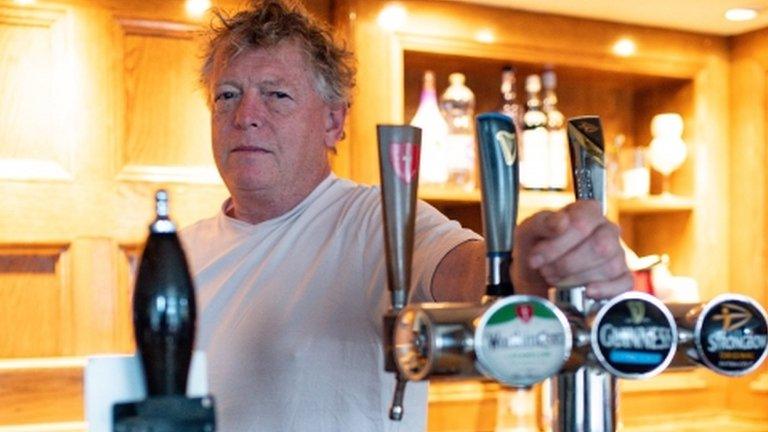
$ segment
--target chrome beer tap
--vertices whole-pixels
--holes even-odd
[[[634,379],[650,377],[662,372],[671,362],[676,350],[677,330],[672,313],[657,299],[647,294],[636,292],[625,293],[607,301],[596,301],[586,296],[586,286],[571,286],[565,284],[550,289],[549,298],[564,311],[572,328],[574,351],[562,371],[551,380],[551,400],[543,402],[551,405],[551,429],[556,432],[612,432],[616,430],[617,387],[616,377]],[[577,200],[597,200],[605,213],[605,175],[603,135],[600,120],[594,115],[569,119],[568,129],[574,189]]]
[[[397,316],[407,303],[411,276],[413,245],[421,140],[421,129],[406,125],[377,125],[377,132],[381,179],[382,205],[388,287],[390,291],[391,307],[383,319],[385,359],[385,370],[396,374],[396,386],[389,414],[391,420],[400,421],[403,415],[403,401],[406,383],[406,377],[396,368],[394,358],[393,332]]]
[[[392,268],[410,267],[418,164],[418,144],[411,138],[419,136],[410,126],[379,126],[378,131],[385,227],[390,287],[403,286],[392,293],[392,309],[384,317],[386,370],[397,374],[398,380],[395,402],[401,401],[405,380],[452,378],[490,378],[510,386],[526,387],[545,379],[559,370],[570,355],[572,338],[565,315],[550,302],[539,297],[515,295],[509,271],[515,222],[517,216],[518,182],[517,142],[512,121],[494,112],[477,116],[477,134],[480,157],[483,194],[483,223],[487,246],[487,270],[488,282],[483,303],[441,303],[406,305],[409,271],[399,273]],[[402,414],[402,407],[395,406],[391,413],[390,418],[397,420]],[[393,281],[394,275],[401,274],[401,282]],[[410,130],[410,140],[403,137],[406,130]]]
[[[743,376],[759,368],[768,356],[768,316],[762,306],[751,298],[740,294],[726,293],[717,296],[710,301],[699,304],[666,304],[671,310],[680,329],[678,341],[678,353],[670,366],[675,369],[688,368],[701,365],[719,374],[734,377]]]

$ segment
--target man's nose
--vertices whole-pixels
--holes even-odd
[[[257,128],[262,126],[265,110],[264,102],[258,92],[252,91],[245,91],[237,108],[235,116],[235,126],[241,129],[246,129],[252,127]]]

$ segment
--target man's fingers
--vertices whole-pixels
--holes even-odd
[[[550,266],[542,268],[541,272],[548,284],[559,287],[569,287],[580,286],[594,282],[599,282],[610,281],[620,277],[629,271],[627,267],[623,253],[620,253],[606,261],[589,268],[576,273],[571,273],[566,276],[558,276],[553,274]]]
[[[561,234],[567,228],[568,222],[567,215],[560,211],[552,211],[546,210],[538,212],[521,223],[519,229],[528,233],[532,237],[538,239],[550,238]]]
[[[612,224],[606,223],[597,227],[587,239],[551,262],[540,268],[541,273],[549,283],[562,286],[558,281],[569,276],[577,276],[581,283],[592,280],[590,277],[601,278],[596,280],[611,279],[618,276],[621,271],[626,271],[624,253],[618,240],[619,236],[619,228]]]
[[[578,201],[557,212],[547,215],[537,222],[541,240],[531,249],[528,264],[535,269],[556,260],[572,249],[576,247],[591,235],[593,231],[606,221],[597,202],[593,201]]]
[[[610,298],[622,293],[633,289],[633,279],[631,273],[628,272],[617,278],[610,281],[595,282],[587,284],[587,288],[586,292],[588,297],[598,299],[605,299]]]

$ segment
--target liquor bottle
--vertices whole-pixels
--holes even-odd
[[[465,76],[460,73],[454,73],[449,76],[450,85],[441,96],[440,103],[443,114],[448,124],[448,138],[446,142],[446,153],[449,179],[448,184],[459,189],[470,190],[474,189],[476,173],[475,166],[475,150],[473,124],[475,101],[474,93],[465,84]]]
[[[526,111],[523,117],[523,125],[521,159],[520,183],[524,188],[544,190],[549,188],[549,149],[547,125],[547,117],[542,108],[542,102],[540,97],[541,81],[539,75],[528,75],[525,86],[527,92]]]
[[[497,111],[511,118],[520,137],[521,127],[523,120],[523,109],[517,98],[515,69],[510,66],[505,66],[502,70],[500,93],[500,102]]]
[[[434,72],[429,70],[424,72],[423,86],[417,111],[409,124],[422,129],[422,136],[419,184],[435,186],[447,184],[448,178],[448,169],[445,156],[445,147],[448,134],[448,126],[438,106]]]
[[[557,82],[555,73],[551,70],[546,70],[542,75],[542,79],[544,90],[543,105],[542,109],[547,117],[548,146],[549,150],[548,160],[549,162],[549,188],[556,190],[563,190],[567,187],[568,177],[568,155],[567,138],[564,115],[559,110],[557,106],[556,86]]]

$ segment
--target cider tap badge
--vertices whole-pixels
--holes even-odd
[[[620,378],[646,378],[660,373],[671,361],[677,346],[677,329],[672,314],[659,300],[648,294],[636,292],[629,292],[614,298],[598,311],[592,326],[591,344],[598,361],[607,371]]]
[[[572,335],[565,315],[550,302],[537,297],[525,295],[514,295],[496,301],[481,317],[475,333],[475,351],[478,362],[478,369],[491,378],[509,386],[529,386],[541,381],[557,373],[570,355],[572,344]]]
[[[744,296],[729,294],[714,299],[701,314],[698,320],[695,342],[703,362],[709,367],[715,371],[726,375],[737,376],[745,374],[759,367],[768,353],[766,348],[768,337],[768,321],[765,312],[759,304]]]

